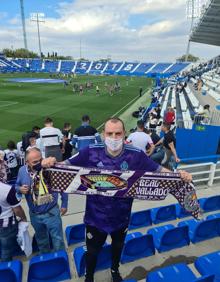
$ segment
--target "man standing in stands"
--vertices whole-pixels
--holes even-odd
[[[86,257],[86,273],[85,282],[93,282],[97,259],[99,253],[106,240],[108,234],[110,234],[112,239],[112,260],[111,273],[113,282],[118,282],[123,281],[119,271],[119,265],[122,251],[129,223],[133,199],[131,198],[122,198],[106,197],[99,195],[88,195],[87,198],[84,221],[86,226],[86,244],[87,248]],[[99,168],[113,170],[145,170],[151,172],[167,172],[168,170],[153,162],[143,151],[128,145],[124,145],[125,133],[124,123],[119,118],[110,118],[105,122],[103,134],[104,138],[104,144],[95,144],[85,148],[69,159],[64,162],[68,165]],[[54,158],[49,158],[42,161],[42,166],[47,167],[53,166],[56,161]],[[191,176],[186,172],[181,172],[182,179],[186,181],[191,181]]]
[[[0,172],[0,205],[1,209],[0,218],[0,253],[1,261],[11,261],[12,259],[14,250],[17,243],[18,223],[16,216],[20,218],[21,221],[27,221],[25,214],[20,204],[20,200],[18,200],[16,196],[16,192],[15,188],[8,185],[2,182],[1,175],[1,170]]]
[[[47,187],[47,183],[44,183],[43,188],[40,183],[42,183],[42,179],[40,174],[42,157],[40,150],[37,148],[33,148],[28,150],[26,154],[26,165],[22,166],[19,171],[16,183],[16,189],[19,194],[24,194],[28,205],[31,223],[35,231],[35,235],[38,247],[39,247],[40,253],[47,253],[51,251],[50,246],[49,234],[51,236],[54,251],[61,250],[65,248],[64,244],[62,224],[61,215],[65,215],[67,211],[68,199],[68,194],[60,192],[62,201],[60,210],[57,203],[58,199],[58,192],[50,192]]]
[[[63,135],[60,130],[60,129],[53,127],[53,121],[50,117],[46,118],[44,123],[45,127],[40,130],[41,145],[45,148],[45,157],[55,157],[57,160],[62,161],[62,150],[61,150],[64,145]]]
[[[137,123],[137,131],[134,132],[129,135],[126,141],[130,144],[146,153],[147,148],[148,146],[148,155],[150,156],[154,150],[154,146],[153,142],[151,138],[148,134],[144,132],[145,127],[144,126],[144,122],[141,120],[140,119]]]
[[[90,118],[88,115],[84,115],[82,118],[82,125],[75,130],[72,141],[72,144],[78,151],[82,149],[90,144],[92,144],[96,142],[101,142],[101,138],[99,134],[95,128],[90,125]]]

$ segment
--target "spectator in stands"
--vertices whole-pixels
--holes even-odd
[[[175,113],[174,109],[170,106],[168,106],[167,110],[164,115],[164,122],[170,124],[174,124],[175,120]]]
[[[11,179],[16,178],[18,171],[18,153],[15,142],[13,141],[9,141],[7,145],[7,149],[5,150],[4,151],[4,159],[6,162],[9,169],[9,171],[7,177],[8,180],[13,180]]]
[[[61,161],[62,159],[62,150],[64,143],[63,145],[64,140],[63,139],[63,135],[60,130],[60,129],[53,127],[53,121],[50,117],[46,118],[44,123],[45,127],[40,130],[41,145],[45,148],[45,157],[54,157],[58,160]]]
[[[163,159],[164,159],[165,153],[165,151],[162,144],[157,144],[160,140],[161,138],[156,134],[155,130],[146,129],[145,132],[150,135],[151,138],[153,142],[155,147],[153,152],[150,156],[150,158],[154,161],[159,164],[161,164]]]
[[[22,221],[27,221],[24,211],[20,205],[20,200],[18,200],[14,186],[10,186],[4,183],[0,182],[0,205],[1,209],[0,218],[0,251],[1,261],[12,261],[13,254],[17,241],[18,226],[18,222],[16,216]],[[1,279],[3,282],[2,276]]]
[[[68,199],[68,194],[61,192],[61,197],[62,201],[60,210],[57,202],[58,200],[58,193],[56,192],[45,191],[45,186],[44,188],[44,192],[41,191],[41,187],[38,181],[40,178],[39,171],[41,168],[41,164],[42,156],[40,150],[36,148],[29,149],[26,154],[26,165],[22,166],[19,171],[16,183],[16,189],[19,194],[24,194],[28,205],[31,223],[35,231],[36,240],[41,254],[50,252],[49,234],[51,236],[54,252],[65,248],[64,243],[62,225],[61,215],[65,215],[67,211]]]
[[[0,182],[2,182],[6,183],[7,181],[7,167],[6,163],[4,159],[4,155],[5,155],[3,150],[0,150]]]
[[[86,227],[86,243],[87,249],[85,263],[86,261],[86,275],[85,282],[93,282],[98,254],[105,242],[108,234],[112,236],[112,258],[111,273],[113,282],[118,282],[123,281],[119,271],[119,264],[124,242],[128,228],[133,200],[130,198],[112,198],[99,195],[88,195],[84,220]],[[110,118],[105,122],[103,134],[104,138],[104,144],[93,145],[85,148],[65,162],[67,164],[87,167],[104,168],[112,170],[139,170],[167,172],[168,170],[153,162],[143,151],[124,144],[125,132],[125,128],[123,122],[117,118]],[[53,157],[43,160],[42,165],[45,167],[53,166],[56,161]],[[186,181],[191,181],[191,175],[185,172],[181,172],[182,179]]]
[[[25,154],[22,147],[22,141],[20,141],[18,142],[16,148],[17,146],[18,156],[18,162],[19,166],[24,165],[24,158]]]
[[[149,124],[149,128],[153,130],[155,130],[158,124],[158,122],[157,115],[153,113],[150,113]]]
[[[203,109],[196,114],[198,115],[195,115],[194,119],[195,123],[199,124],[201,123],[208,124],[210,120],[210,106],[211,105],[208,104],[204,105]]]
[[[34,137],[30,137],[29,140],[30,145],[28,147],[26,150],[26,151],[32,148],[37,147],[36,140],[36,138]]]
[[[159,120],[161,117],[161,107],[159,103],[155,109],[154,109],[156,113],[157,116],[155,117]]]
[[[65,143],[63,156],[63,160],[65,160],[71,157],[72,153],[72,148],[73,148],[71,144],[70,144],[72,137],[71,128],[71,124],[69,123],[64,123],[64,128],[63,126],[62,135],[63,133]]]
[[[40,137],[39,132],[40,134],[40,127],[36,126],[35,125],[32,129],[32,131],[29,131],[22,135],[22,149],[24,153],[29,145],[30,147],[30,145],[29,141],[30,137],[35,137],[36,139]]]
[[[72,144],[78,151],[82,149],[90,144],[92,144],[96,142],[101,142],[101,138],[99,134],[95,128],[90,125],[90,118],[88,115],[84,115],[82,118],[82,125],[75,130],[72,141]]]
[[[174,135],[172,130],[170,130],[171,125],[168,123],[163,122],[161,129],[164,133],[164,137],[159,140],[155,145],[156,146],[163,144],[163,146],[165,150],[166,159],[163,163],[164,166],[170,169],[173,169],[176,163],[180,162],[180,160],[178,157],[176,150],[176,139]]]
[[[137,131],[135,132],[130,134],[126,140],[127,143],[141,150],[146,153],[146,149],[148,145],[149,146],[148,155],[151,155],[154,150],[154,145],[152,140],[150,136],[146,133],[145,132],[144,122],[141,120],[140,119],[137,123]]]

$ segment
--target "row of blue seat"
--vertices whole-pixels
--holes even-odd
[[[162,268],[152,272],[147,276],[146,282],[197,282],[195,281],[202,282],[220,282],[220,251],[219,251],[204,255],[196,259],[194,264],[196,268],[203,277],[197,278],[190,268],[185,264],[181,263]]]
[[[174,220],[177,218],[183,218],[191,214],[186,211],[178,204],[171,204],[173,205],[164,206],[147,210],[132,213],[131,216],[129,227],[130,230],[137,229],[143,227],[151,226],[153,222],[155,224],[172,220]],[[68,245],[85,241],[85,226],[82,222],[82,224],[67,226],[65,230],[66,239]],[[220,210],[220,195],[207,198],[203,198],[199,200],[201,208],[205,212]]]
[[[197,278],[195,275],[187,265],[183,263],[168,266],[151,272],[147,275],[146,282],[216,282],[220,282],[220,251],[219,251],[204,255],[196,259],[195,264],[196,268],[203,277]],[[70,269],[67,252],[63,251],[60,251],[52,254],[46,254],[34,257],[30,260],[27,281],[30,282],[40,282],[45,281],[49,282],[62,281],[67,279],[71,279]],[[2,282],[22,282],[22,263],[17,260],[9,262],[1,263],[0,266],[0,277]],[[129,282],[134,282],[137,280],[131,279],[129,280],[123,280]]]
[[[124,248],[122,253],[121,262],[123,264],[142,258],[154,255],[156,249],[159,253],[189,245],[190,242],[194,243],[220,236],[220,217],[212,216],[214,217],[209,216],[208,218],[201,221],[191,220],[179,222],[177,226],[170,224],[149,229],[145,235],[139,232],[130,233],[126,237]],[[85,273],[85,262],[86,246],[81,246],[74,249],[73,254],[74,259],[78,275],[81,276]],[[97,270],[108,268],[111,264],[111,247],[109,244],[105,244],[102,249],[99,255],[97,267]]]

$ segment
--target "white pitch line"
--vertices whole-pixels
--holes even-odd
[[[126,107],[130,104],[136,99],[140,96],[139,95],[137,96],[124,106],[117,112],[113,115],[110,117],[113,117],[117,115],[119,113]],[[105,123],[104,121],[100,126],[97,127],[97,130],[101,128]],[[144,91],[143,96],[146,92],[146,89],[145,92]]]
[[[12,102],[2,105],[0,105],[0,107],[4,107],[11,106],[19,103],[17,102]],[[0,103],[2,102],[4,101],[0,101]]]

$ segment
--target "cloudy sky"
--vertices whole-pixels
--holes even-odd
[[[40,28],[42,47],[44,53],[56,51],[61,55],[69,55],[75,58],[79,58],[80,52],[80,39],[81,41],[81,47],[82,57],[90,59],[96,59],[105,58],[110,56],[112,60],[116,60],[156,62],[163,61],[163,62],[172,61],[186,52],[187,42],[190,23],[186,16],[186,0],[62,0],[23,0],[26,22],[26,26],[28,49],[38,53],[37,24],[30,21],[30,14],[36,12],[45,13],[45,23],[40,23]],[[21,16],[20,15],[20,0],[0,0],[0,51],[4,48],[22,48],[24,45],[23,40]],[[203,59],[208,59],[220,54],[220,48],[208,45],[193,43],[191,45],[191,53]]]

